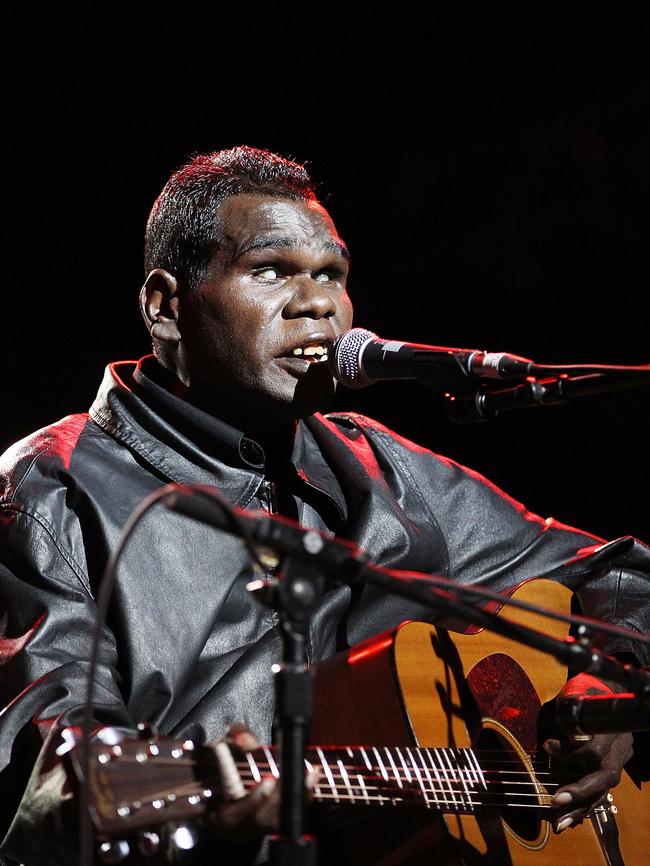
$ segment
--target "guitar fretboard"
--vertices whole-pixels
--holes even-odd
[[[482,767],[473,749],[389,747],[310,748],[305,763],[307,772],[319,771],[319,778],[314,790],[314,798],[319,802],[350,803],[373,805],[419,805],[449,813],[474,813],[486,805],[505,805],[540,806],[540,791],[528,776],[502,762],[486,767],[484,757]],[[249,772],[239,763],[244,784],[256,784],[264,775],[281,776],[274,751],[265,747],[245,756]]]
[[[521,759],[501,749],[390,747],[356,746],[334,747],[310,747],[305,757],[305,771],[312,776],[313,797],[318,802],[354,804],[364,806],[419,806],[445,813],[473,814],[484,810],[522,809],[546,810],[551,808],[551,791],[558,783],[548,778],[548,771],[525,766]],[[90,771],[97,818],[110,833],[122,822],[142,828],[153,820],[170,820],[208,807],[208,802],[242,797],[265,777],[280,778],[279,755],[274,748],[262,747],[250,753],[234,755],[224,742],[195,751],[193,743],[162,738],[144,744],[126,739],[109,747],[96,744]]]

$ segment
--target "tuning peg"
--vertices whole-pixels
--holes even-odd
[[[157,853],[160,847],[160,836],[156,833],[152,831],[148,831],[143,833],[139,836],[137,846],[139,851],[143,856],[148,857],[152,856]]]
[[[148,739],[155,735],[155,730],[153,726],[148,722],[139,722],[137,725],[138,739]]]
[[[102,728],[97,732],[96,737],[102,744],[109,746],[114,746],[122,742],[126,738],[123,732],[114,727],[108,726],[103,728]]]
[[[170,834],[170,842],[174,848],[182,850],[190,850],[196,846],[197,842],[197,837],[194,831],[186,825],[178,825]]]
[[[104,841],[100,846],[99,853],[99,857],[102,862],[108,864],[115,864],[123,862],[130,855],[130,845],[124,840]]]

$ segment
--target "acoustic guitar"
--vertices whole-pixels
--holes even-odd
[[[460,634],[419,622],[405,623],[316,666],[316,702],[310,740],[328,745],[309,748],[305,770],[320,769],[314,800],[328,806],[323,824],[336,866],[458,866],[480,864],[495,866],[555,866],[563,860],[575,866],[646,866],[650,856],[650,812],[642,783],[626,774],[606,803],[577,827],[554,834],[552,793],[568,781],[565,767],[554,767],[541,749],[545,711],[566,679],[566,670],[547,655],[486,631]],[[241,797],[265,775],[280,776],[276,751],[268,746],[245,755],[234,755],[224,744],[201,746],[164,737],[145,736],[140,740],[107,737],[93,745],[90,774],[91,812],[99,840],[133,838],[152,828],[204,815],[220,797]],[[571,591],[552,581],[534,580],[519,586],[515,597],[568,613]],[[561,638],[567,635],[568,625],[509,607],[507,617]],[[69,755],[79,773],[75,749]]]

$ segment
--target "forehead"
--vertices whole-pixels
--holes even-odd
[[[339,236],[329,213],[317,202],[279,198],[254,194],[242,194],[225,199],[217,210],[217,218],[224,245],[232,255],[240,255],[248,249],[273,245],[297,247],[305,246],[335,251],[347,256],[346,246]]]

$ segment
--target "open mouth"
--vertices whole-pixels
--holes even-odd
[[[315,364],[326,363],[328,359],[328,350],[331,342],[323,341],[314,341],[294,348],[285,354],[284,357],[289,358],[299,358],[311,364]]]
[[[292,350],[289,357],[301,357],[313,363],[320,363],[328,361],[328,344],[317,342],[307,344],[303,347],[297,347]]]

